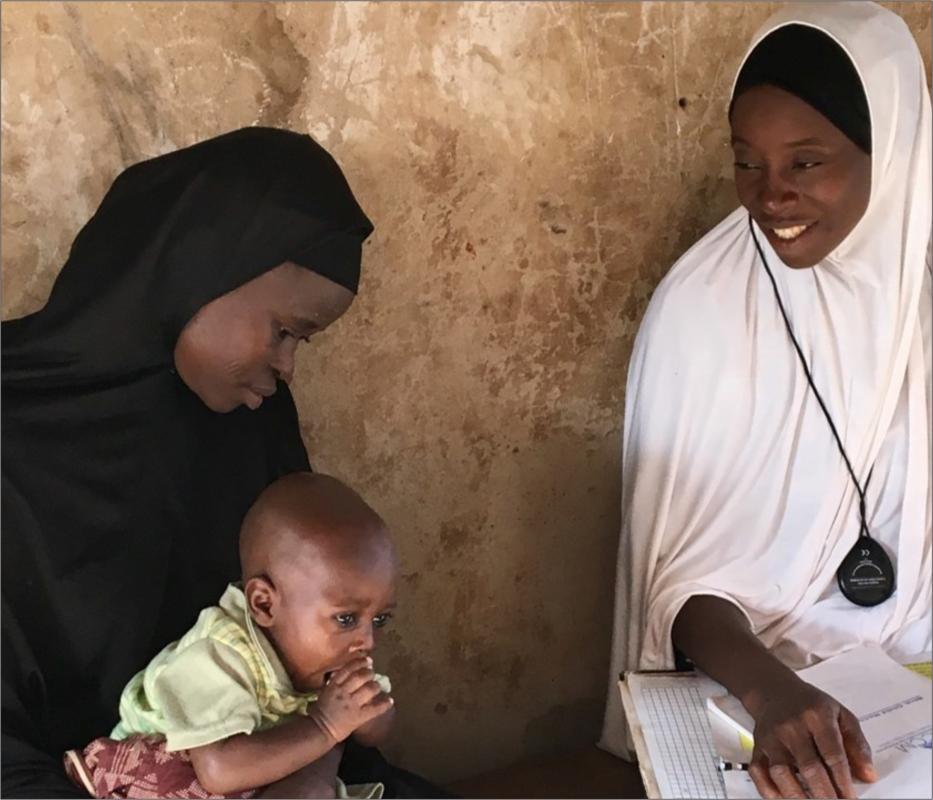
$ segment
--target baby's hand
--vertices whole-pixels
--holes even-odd
[[[310,707],[309,715],[337,742],[343,741],[362,725],[386,712],[394,703],[393,699],[385,693],[374,679],[371,658],[361,656],[352,660],[331,675],[330,679],[320,693],[317,702]]]

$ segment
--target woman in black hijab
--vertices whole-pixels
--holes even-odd
[[[132,166],[117,178],[92,219],[79,234],[43,310],[2,325],[3,679],[2,795],[8,797],[79,797],[63,774],[60,755],[114,725],[122,686],[167,642],[177,637],[238,573],[236,538],[242,515],[261,490],[281,474],[310,468],[289,389],[296,344],[341,316],[357,289],[362,244],[372,229],[335,161],[309,137],[277,129],[247,128]],[[382,780],[390,793],[429,796],[437,791],[384,762],[376,751],[347,751],[340,773],[347,781]]]

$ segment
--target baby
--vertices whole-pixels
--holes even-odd
[[[299,472],[279,479],[264,491],[246,515],[240,534],[241,585],[230,584],[216,606],[203,610],[193,628],[163,650],[125,687],[120,704],[120,721],[109,738],[94,740],[81,754],[70,750],[65,757],[67,772],[95,797],[250,797],[254,796],[381,797],[381,784],[345,787],[336,776],[343,741],[352,736],[364,745],[376,746],[387,737],[395,709],[388,680],[372,671],[375,633],[390,621],[398,569],[396,554],[383,521],[356,493],[332,477]]]

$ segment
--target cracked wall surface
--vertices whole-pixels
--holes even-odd
[[[41,307],[73,238],[122,166],[246,124],[280,125],[311,133],[335,155],[377,230],[366,246],[361,294],[347,316],[300,353],[294,390],[312,463],[358,487],[394,528],[404,563],[400,613],[384,644],[379,667],[393,676],[400,720],[390,756],[438,781],[462,777],[530,755],[587,745],[597,736],[607,676],[618,519],[620,437],[625,370],[635,331],[651,291],[678,254],[735,206],[724,107],[734,72],[751,34],[776,5],[766,3],[2,3],[2,246],[4,319]],[[931,14],[928,3],[890,4],[908,22],[930,67]]]

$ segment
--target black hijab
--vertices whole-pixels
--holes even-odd
[[[236,538],[244,511],[267,484],[284,473],[309,468],[291,395],[284,384],[255,412],[242,408],[225,415],[210,412],[173,372],[173,350],[180,331],[200,307],[289,259],[355,291],[362,244],[372,229],[335,161],[309,137],[282,130],[249,127],[133,166],[117,177],[92,219],[80,232],[43,310],[2,325],[2,476],[3,796],[78,796],[62,775],[61,752],[111,732],[123,686],[158,650],[190,626],[201,608],[215,603],[227,582],[238,578]]]
[[[736,100],[742,93],[755,86],[766,84],[775,86],[803,100],[828,119],[864,152],[870,155],[872,149],[870,116],[867,98],[858,71],[846,51],[828,34],[812,26],[801,24],[789,24],[777,28],[762,39],[747,57],[738,75],[729,111],[730,115]]]

